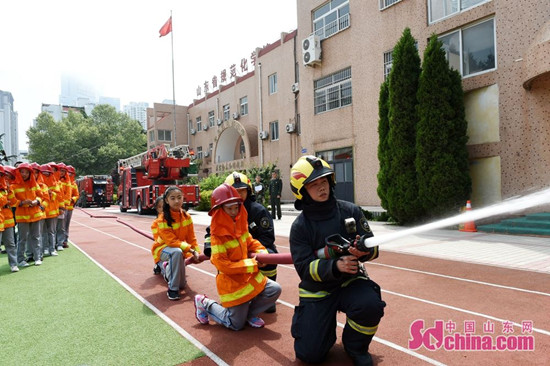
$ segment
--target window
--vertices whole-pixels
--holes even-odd
[[[430,24],[444,18],[468,9],[482,3],[486,2],[491,0],[428,0],[428,6],[429,18]]]
[[[450,67],[460,72],[463,77],[495,69],[496,65],[494,18],[472,26],[458,30],[452,33],[441,36],[439,39],[443,44],[443,49],[445,50]]]
[[[198,146],[197,149],[197,157],[198,159],[202,159],[203,157],[203,155],[202,146]]]
[[[351,104],[352,100],[351,68],[347,68],[318,80],[314,81],[314,102],[315,114],[342,107]]]
[[[275,122],[270,122],[270,133],[271,139],[272,141],[279,140],[279,126],[278,121],[273,121]]]
[[[386,81],[388,78],[392,67],[393,59],[393,50],[391,50],[384,53],[384,80]]]
[[[332,0],[314,11],[313,14],[313,29],[315,34],[319,36],[321,40],[329,37],[349,27],[350,25],[349,4],[349,0]]]
[[[208,115],[209,127],[214,127],[215,125],[215,118],[214,111],[210,111],[209,113],[208,111]]]
[[[269,95],[273,94],[277,92],[277,74],[275,73],[268,77],[269,85]]]
[[[248,114],[248,103],[247,96],[240,98],[239,105],[240,103],[240,115],[243,116]]]
[[[197,131],[198,132],[202,130],[202,119],[201,117],[197,117],[196,119],[196,123]]]
[[[230,106],[231,105],[227,104],[223,106],[223,117],[224,121],[225,121],[229,120],[230,116]]]
[[[394,4],[399,2],[403,0],[380,0],[379,7],[380,10],[382,10],[389,7]]]
[[[209,150],[210,155],[212,155],[213,149],[213,143],[209,143],[208,152]]]
[[[151,142],[155,141],[155,137],[154,130],[153,130],[149,132],[149,141],[151,141]]]
[[[159,142],[160,141],[170,141],[172,140],[171,135],[171,130],[157,130],[157,134]]]

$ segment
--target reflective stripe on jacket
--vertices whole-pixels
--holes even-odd
[[[151,251],[156,264],[160,259],[160,254],[165,247],[168,246],[181,249],[186,257],[192,256],[190,250],[200,251],[195,236],[193,223],[190,215],[182,209],[178,212],[171,211],[171,215],[173,220],[171,228],[164,218],[164,214],[160,214],[158,218],[152,222],[151,228],[155,239],[152,246]]]
[[[236,306],[251,300],[264,290],[267,279],[259,270],[256,260],[249,257],[249,253],[267,253],[266,249],[259,241],[252,238],[248,231],[247,214],[242,205],[235,221],[220,208],[214,211],[211,223],[211,260],[219,272],[215,279],[222,306],[227,307]]]

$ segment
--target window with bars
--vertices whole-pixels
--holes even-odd
[[[352,100],[351,68],[348,68],[314,81],[314,109],[316,114],[335,109],[351,104]]]
[[[384,80],[386,81],[388,78],[392,67],[393,59],[393,50],[390,50],[384,53]]]
[[[202,130],[202,119],[199,115],[199,117],[196,117],[196,124],[197,130],[198,132]]]
[[[197,157],[198,159],[202,159],[203,157],[203,155],[202,146],[198,146],[197,149]]]
[[[391,6],[395,4],[396,3],[403,1],[401,0],[380,0],[379,5],[379,9],[382,10]]]
[[[272,141],[279,140],[279,125],[278,121],[272,121],[274,122],[270,122],[270,136]]]
[[[215,116],[214,111],[209,111],[208,113],[208,117],[209,127],[214,127],[215,125]]]
[[[159,142],[160,141],[170,141],[172,140],[171,133],[173,131],[169,130],[157,130],[157,134]]]
[[[231,105],[227,104],[223,106],[223,117],[224,121],[225,121],[229,120],[230,116],[230,106]]]
[[[317,8],[313,13],[313,29],[315,34],[319,36],[321,40],[329,37],[349,27],[350,25],[349,0],[332,0]]]
[[[271,75],[270,74],[268,78],[269,84],[269,95],[273,94],[277,92],[277,74],[275,73]]]
[[[240,115],[243,116],[248,114],[248,101],[247,96],[240,98],[239,105],[240,103]]]
[[[490,19],[439,37],[439,39],[443,44],[442,48],[445,50],[449,66],[460,72],[463,77],[495,69],[496,65],[495,31],[494,26],[494,19]]]
[[[458,13],[466,10],[480,4],[487,2],[492,0],[427,0],[428,4],[429,22],[432,23],[444,18],[451,16]]]

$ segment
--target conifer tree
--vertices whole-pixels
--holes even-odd
[[[392,68],[389,78],[389,117],[388,150],[387,158],[388,164],[386,200],[388,214],[402,224],[414,223],[422,216],[422,207],[417,198],[418,193],[416,173],[414,162],[416,157],[416,126],[418,119],[416,110],[417,104],[416,97],[420,72],[420,60],[414,39],[409,28],[406,28],[394,49]]]
[[[416,133],[416,157],[415,164],[417,173],[418,191],[418,197],[423,206],[426,218],[436,218],[457,212],[459,207],[463,206],[471,190],[471,184],[468,168],[468,156],[466,148],[467,136],[463,99],[462,82],[459,73],[450,69],[441,43],[434,34],[430,39],[424,55],[417,96],[419,121]]]
[[[388,154],[388,144],[389,122],[388,116],[389,110],[389,97],[388,82],[386,81],[380,85],[379,102],[379,122],[378,126],[379,142],[378,148],[379,170],[378,175],[377,173],[378,183],[377,192],[381,202],[382,207],[387,210],[388,206],[386,197],[386,193],[388,186],[387,176],[389,167]]]

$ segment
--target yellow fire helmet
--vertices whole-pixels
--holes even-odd
[[[320,158],[310,155],[300,157],[291,169],[290,180],[291,189],[296,198],[300,201],[303,197],[302,188],[306,184],[325,176],[331,176],[329,182],[332,186],[336,185],[334,171],[327,162]]]
[[[252,189],[252,186],[250,180],[245,174],[235,171],[234,171],[227,176],[224,182],[225,183],[232,186],[237,189],[242,188],[248,188]]]

